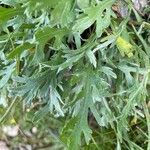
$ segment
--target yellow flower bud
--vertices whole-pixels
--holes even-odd
[[[119,36],[116,41],[116,45],[121,54],[121,55],[123,58],[126,54],[129,58],[133,56],[133,46],[127,41],[121,37]]]

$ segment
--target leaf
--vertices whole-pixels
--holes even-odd
[[[73,31],[81,33],[88,28],[94,23],[94,20],[92,18],[86,17],[83,17],[79,18],[76,22],[76,23],[73,27]]]
[[[81,145],[81,138],[83,134],[85,139],[86,144],[90,144],[89,143],[92,138],[92,132],[88,124],[88,117],[89,109],[90,109],[96,119],[99,124],[99,125],[103,126],[107,125],[102,121],[102,119],[100,116],[100,115],[96,109],[93,99],[96,97],[100,99],[102,97],[100,89],[100,86],[102,90],[106,89],[102,85],[105,84],[104,86],[107,86],[104,82],[101,82],[101,78],[99,78],[98,74],[94,73],[95,72],[90,69],[86,69],[88,70],[85,74],[79,75],[79,77],[83,82],[84,85],[83,90],[83,97],[81,100],[81,102],[79,106],[78,104],[79,110],[75,117],[70,120],[65,127],[62,132],[61,137],[62,137],[64,142],[68,145],[68,149],[76,150],[76,149],[78,150]],[[96,96],[92,89],[95,87],[96,87],[98,92],[98,93]],[[64,138],[67,136],[69,138]],[[107,114],[106,112],[103,114]],[[79,91],[78,94],[80,93]],[[110,117],[109,120],[110,122]],[[74,127],[73,125],[74,123]]]
[[[9,19],[13,19],[11,18],[19,15],[22,15],[23,13],[23,9],[21,7],[15,8],[8,8],[0,7],[0,24],[6,23]]]
[[[96,58],[93,52],[94,51],[89,50],[88,49],[86,53],[91,63],[91,65],[92,63],[95,68],[96,68],[97,62],[96,63]]]
[[[50,70],[46,70],[45,72],[39,73],[37,75],[29,77],[21,77],[13,79],[15,80],[19,83],[21,83],[21,85],[14,89],[13,92],[19,96],[23,97],[24,101],[25,99],[26,104],[31,105],[32,100],[36,97],[38,97],[42,99],[46,99],[48,104],[47,103],[49,111],[50,112],[53,113],[55,110],[59,115],[64,116],[64,114],[61,108],[60,103],[63,104],[63,103],[60,96],[55,87],[55,78],[54,72],[50,72]],[[48,111],[44,111],[46,112],[40,112],[40,114],[44,114],[48,113]],[[49,76],[51,76],[51,78],[49,81]],[[44,89],[44,93],[43,95],[43,91]]]
[[[2,105],[5,109],[8,105],[7,96],[7,90],[5,89],[1,89],[0,96],[0,105]]]
[[[39,45],[41,45],[42,48],[46,43],[46,42],[52,38],[57,36],[58,35],[60,37],[62,37],[70,32],[69,31],[67,28],[57,29],[59,28],[52,28],[47,26],[38,30],[37,31],[35,34],[35,38],[37,41]]]
[[[57,66],[54,66],[50,68],[54,69],[58,68],[58,72],[59,72],[64,69],[73,65],[73,63],[77,62],[77,61],[83,57],[84,53],[82,53],[80,54],[75,56],[68,59],[63,63]]]
[[[90,1],[88,0],[77,0],[77,3],[80,9],[84,9],[88,7],[90,3]]]
[[[13,6],[15,6],[18,2],[19,4],[19,0],[1,0],[1,3],[6,5]]]
[[[84,14],[82,14],[80,15],[78,20],[77,20],[75,25],[73,26],[73,30],[74,32],[78,32],[81,33],[92,25],[95,21],[99,20],[97,25],[97,29],[96,27],[98,37],[101,35],[98,35],[99,31],[104,29],[105,27],[105,25],[107,25],[106,27],[110,24],[110,20],[109,19],[110,19],[109,14],[110,16],[110,11],[108,11],[113,3],[115,1],[111,0],[105,0],[107,1],[98,2],[100,3],[96,6],[91,6],[85,9],[84,10]],[[102,21],[100,25],[100,20],[102,20],[102,15],[103,11],[107,8],[106,15],[107,15],[105,19],[107,18],[108,20],[105,20],[103,25]],[[102,27],[101,25],[102,23]]]
[[[41,120],[42,120],[43,117],[47,115],[48,115],[48,114],[50,111],[50,109],[48,105],[46,105],[46,106],[42,108],[36,112],[33,118],[33,122],[37,122]]]
[[[31,44],[27,42],[26,43],[22,43],[24,44],[18,46],[9,53],[7,57],[9,59],[13,59],[16,57],[14,56],[21,55],[22,52],[26,50],[32,49],[35,45],[33,44]]]
[[[137,37],[138,37],[144,48],[148,56],[150,57],[150,52],[149,51],[150,47],[143,38],[140,34],[140,33],[137,32],[134,26],[132,26],[134,30],[134,32],[135,32]]]
[[[110,76],[116,79],[117,78],[116,74],[112,71],[112,68],[104,66],[102,68],[102,72],[105,73],[105,74]]]
[[[73,21],[75,17],[74,14],[72,7],[73,7],[73,2],[74,4],[73,0],[67,0],[63,1],[65,0],[60,0],[60,1],[56,6],[51,13],[51,16],[52,26],[58,25],[59,24],[63,27],[67,26],[67,25]]]
[[[45,27],[41,29],[37,30],[37,32],[35,34],[35,39],[37,43],[37,46],[33,60],[33,62],[37,63],[41,62],[44,58],[44,47],[45,45],[48,41],[49,40],[53,38],[57,38],[55,37],[62,39],[65,35],[69,33],[69,30],[66,28],[59,29],[55,28],[53,28],[46,26],[48,27]]]
[[[107,28],[110,24],[111,22],[110,21],[111,17],[110,19],[111,15],[111,11],[112,12],[110,8],[106,8],[106,13],[105,11],[106,14],[103,18],[99,17],[97,18],[96,25],[96,31],[97,37],[100,37],[102,35],[103,29]]]
[[[42,0],[22,0],[23,2],[23,7],[27,9],[25,9],[25,14],[27,14],[27,16],[30,16],[33,12],[38,11],[44,10],[43,9],[48,11],[50,9],[55,7],[59,1],[60,0],[54,0],[56,1],[51,0],[47,1],[47,0],[40,1]]]
[[[1,70],[0,73],[1,78],[0,83],[0,88],[2,88],[6,85],[10,78],[12,74],[15,69],[14,66],[15,68],[16,63],[12,63],[11,65],[5,67],[4,70]]]
[[[59,104],[60,101],[63,105],[63,103],[60,96],[57,91],[56,89],[51,87],[50,90],[50,105],[49,105],[51,113],[54,111],[54,107],[55,109],[59,114],[59,116],[64,116],[64,112],[62,110],[60,106],[60,102]]]

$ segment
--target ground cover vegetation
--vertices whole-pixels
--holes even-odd
[[[50,149],[87,150],[114,150],[150,150],[150,98],[149,100],[150,92],[150,8],[149,1],[143,0],[50,0],[1,0],[0,3],[0,123],[1,127],[7,124],[16,124],[20,126],[20,136],[25,143],[31,144],[32,148],[38,149],[36,138],[42,143],[41,148],[45,145]],[[39,131],[37,137],[32,136],[31,141],[29,137],[24,137],[21,128],[29,129],[35,126]],[[8,141],[10,147],[19,141],[20,138],[16,137]],[[1,135],[0,138],[5,137]]]

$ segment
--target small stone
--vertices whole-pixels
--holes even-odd
[[[37,132],[37,128],[35,127],[33,127],[31,131],[32,131],[33,134],[36,134]]]
[[[141,10],[145,7],[147,6],[147,0],[132,0],[133,3],[136,10],[140,11]]]
[[[0,141],[0,150],[9,150],[9,149],[4,141]]]
[[[14,125],[16,126],[4,126],[2,129],[5,134],[10,137],[16,137],[18,135],[19,131],[19,125]]]

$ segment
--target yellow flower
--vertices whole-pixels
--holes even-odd
[[[13,117],[10,121],[10,124],[16,124],[16,122],[14,118]]]
[[[129,58],[133,56],[133,46],[127,41],[121,37],[119,36],[116,41],[116,43],[117,47],[120,52],[122,57],[124,57],[126,54]]]

